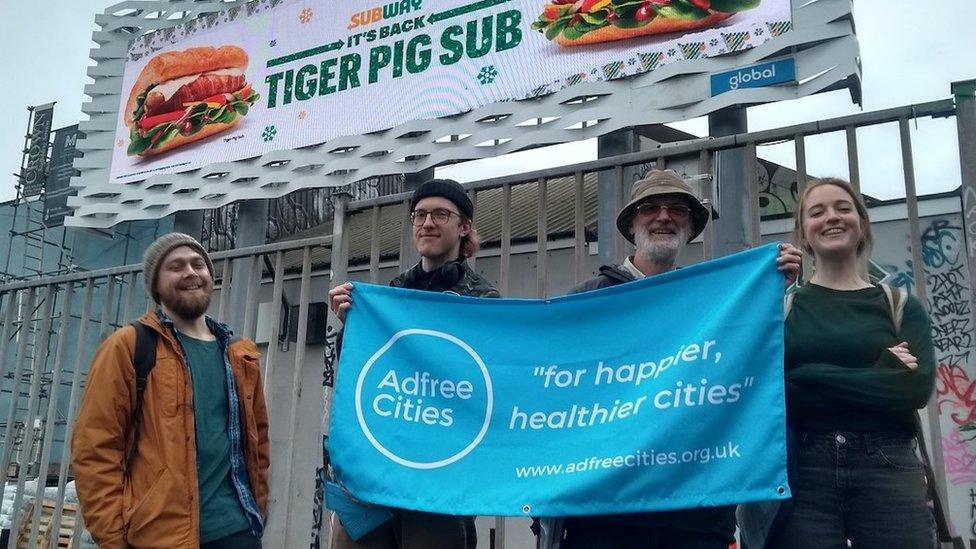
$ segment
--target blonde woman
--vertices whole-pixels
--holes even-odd
[[[867,211],[857,192],[844,179],[826,178],[810,182],[795,206],[795,242],[814,258],[815,269],[810,281],[795,292],[786,323],[786,392],[789,423],[797,439],[791,458],[793,502],[783,507],[766,547],[827,549],[871,547],[936,548],[934,520],[927,502],[924,471],[916,451],[916,410],[925,405],[934,387],[934,354],[929,320],[921,304],[911,296],[907,298],[899,330],[895,326],[890,301],[882,287],[870,284],[861,274],[872,247],[872,233]]]

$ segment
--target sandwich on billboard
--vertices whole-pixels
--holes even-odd
[[[373,5],[350,0],[263,1],[196,20],[137,39],[128,50],[111,172],[112,181],[123,183],[195,169],[217,162],[252,158],[268,152],[320,144],[342,136],[360,135],[390,128],[409,121],[454,115],[497,102],[531,99],[583,82],[598,82],[648,72],[673,63],[728,54],[759,45],[792,29],[790,0],[484,0],[458,4],[457,0],[403,0]]]

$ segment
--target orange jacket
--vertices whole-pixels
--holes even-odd
[[[102,549],[128,548],[197,548],[199,544],[199,510],[192,386],[187,366],[174,335],[162,325],[155,313],[148,313],[139,320],[159,333],[155,364],[149,376],[143,396],[139,442],[128,473],[124,472],[123,464],[133,440],[130,425],[135,402],[135,372],[133,364],[135,328],[127,326],[117,331],[102,343],[95,354],[87,380],[83,403],[74,427],[71,442],[72,464],[85,525]],[[243,453],[253,494],[262,514],[266,513],[269,464],[268,419],[259,366],[260,355],[253,341],[239,340],[229,344],[228,354],[239,398]]]

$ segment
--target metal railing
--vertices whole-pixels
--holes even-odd
[[[308,360],[308,353],[319,349],[308,344],[309,313],[313,301],[324,301],[327,284],[355,277],[379,283],[391,273],[409,268],[416,258],[406,213],[410,196],[404,193],[354,201],[349,195],[334,194],[333,235],[215,253],[217,295],[210,311],[218,318],[231,321],[240,335],[255,338],[259,322],[268,328],[260,335],[268,344],[262,359],[272,427],[273,455],[266,547],[300,547],[307,543],[312,511],[302,506],[311,504],[321,422],[306,420],[302,409],[321,410],[323,370],[334,355],[324,348],[326,363]],[[587,277],[591,269],[589,246],[596,240],[620,259],[631,249],[621,236],[596,232],[599,205],[611,204],[613,212],[623,207],[635,168],[677,166],[700,181],[703,198],[715,202],[715,157],[723,151],[742,150],[750,166],[758,164],[758,147],[791,141],[795,152],[796,192],[800,192],[811,172],[805,146],[810,137],[839,131],[845,136],[850,181],[859,187],[858,130],[883,124],[898,124],[914,280],[924,280],[921,239],[910,123],[915,118],[954,117],[957,106],[951,99],[757,132],[664,145],[652,150],[466,184],[479,214],[480,231],[488,246],[474,266],[496,282],[504,296],[520,283],[525,296],[547,297]],[[11,536],[15,541],[27,472],[23,450],[14,457],[13,432],[16,423],[25,425],[22,448],[40,444],[39,471],[43,479],[52,463],[58,472],[49,479],[56,488],[54,530],[59,526],[66,482],[71,478],[68,444],[90,357],[96,343],[152,305],[142,286],[141,265],[130,266],[0,285],[0,333],[0,379],[11,398],[0,414],[7,417],[0,455],[0,471],[17,461],[15,514]],[[755,170],[751,170],[749,196],[742,202],[749,210],[751,245],[760,243],[759,186]],[[294,345],[285,350],[277,342],[282,338],[283,300],[298,307]],[[699,256],[706,259],[715,256],[715,231],[710,223],[700,239]],[[28,542],[34,547],[39,535],[39,512],[32,515]],[[940,440],[938,411],[930,414],[929,427],[933,440]],[[921,302],[926,303],[926,284],[912,285]],[[941,444],[930,444],[935,462],[941,463]],[[326,410],[331,402],[330,376],[325,377]],[[535,255],[535,262],[513,262],[515,255]],[[244,279],[234,280],[235,264],[244,265]],[[29,428],[37,418],[47,427],[37,432]],[[613,182],[612,188],[596,184],[602,175]],[[75,520],[76,548],[81,521]],[[967,228],[975,221],[965,211]],[[29,390],[22,396],[21,385],[28,382]],[[504,530],[505,520],[493,526]],[[314,449],[310,456],[302,444]],[[56,427],[60,415],[65,425]],[[506,539],[503,531],[495,539]]]
[[[38,500],[44,497],[44,484],[52,483],[56,505],[49,529],[56,541],[64,512],[66,484],[71,479],[69,438],[83,393],[85,374],[95,346],[115,330],[136,319],[154,306],[142,285],[141,264],[22,282],[0,286],[3,325],[0,343],[0,376],[11,397],[0,413],[7,419],[0,454],[0,471],[7,471],[14,460],[13,436],[16,423],[26,425],[21,448],[40,446]],[[286,426],[288,441],[297,438],[299,402],[306,365],[305,350],[309,304],[313,299],[310,286],[313,253],[329,252],[331,236],[214,253],[216,290],[210,313],[221,319],[235,318],[239,334],[255,338],[260,292],[267,285],[271,301],[279,304],[287,291],[299,310],[298,339],[286,354],[274,342],[266,347],[262,361],[269,408],[275,409],[276,425]],[[9,547],[16,547],[18,530],[29,531],[28,546],[36,547],[40,536],[41,512],[37,504],[29,520],[21,515],[28,477],[30,452],[19,452],[16,474],[8,478],[12,488],[0,483],[0,498],[6,489],[15,490]],[[268,510],[272,520],[285,520],[292,515],[292,490],[276,489],[294,484],[295,446],[279,448],[273,461],[274,484]],[[271,307],[268,313],[269,341],[278,342],[283,313],[281,307]],[[248,278],[238,281],[230,279],[236,262],[244,262]],[[291,383],[278,394],[273,394],[274,380],[291,373]],[[82,522],[79,517],[74,523],[72,547],[78,547]],[[288,527],[269,522],[269,534],[286,532]],[[29,379],[29,392],[25,400],[20,386]],[[297,260],[301,267],[291,272],[284,266]],[[39,431],[29,428],[36,422],[48,427]],[[61,427],[57,427],[59,415],[65,417]]]

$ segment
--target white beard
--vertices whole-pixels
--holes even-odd
[[[648,259],[657,264],[674,264],[679,253],[690,237],[690,227],[679,227],[671,238],[665,239],[660,238],[660,234],[657,238],[652,238],[648,228],[641,226],[636,226],[634,232],[635,244],[638,251]]]

